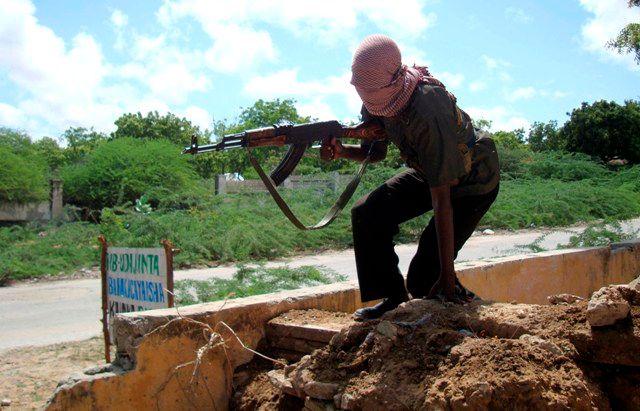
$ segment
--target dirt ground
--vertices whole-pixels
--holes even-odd
[[[249,378],[236,392],[232,406],[242,410],[293,409],[403,410],[424,409],[458,410],[517,409],[576,409],[581,410],[640,409],[640,307],[633,307],[629,318],[609,327],[593,330],[586,321],[586,301],[554,306],[475,303],[465,306],[413,299],[379,320],[351,325],[335,336],[328,347],[315,351],[295,364],[276,371],[289,386],[290,394],[284,395],[282,387],[275,389],[266,372],[273,368],[269,366]]]
[[[57,344],[39,347],[31,347],[9,350],[0,352],[0,400],[9,399],[12,405],[0,408],[1,411],[34,410],[42,409],[46,402],[53,393],[59,381],[93,366],[104,364],[104,342],[100,336],[83,341]]]

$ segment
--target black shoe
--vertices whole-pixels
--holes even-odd
[[[383,301],[371,307],[367,307],[356,310],[353,315],[353,318],[358,321],[362,321],[376,319],[381,317],[385,313],[398,307],[400,304],[409,300],[408,295],[403,295],[405,296],[384,299]]]

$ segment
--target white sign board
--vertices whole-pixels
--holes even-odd
[[[106,259],[107,289],[108,312],[110,317],[123,312],[139,311],[169,307],[167,279],[167,260],[164,248],[120,248],[108,247]]]

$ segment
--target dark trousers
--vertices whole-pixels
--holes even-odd
[[[415,298],[425,297],[440,275],[438,243],[435,224],[435,217],[431,219],[421,235],[417,251],[410,264],[407,276],[406,289],[404,279],[398,267],[399,259],[394,250],[393,236],[399,232],[399,224],[432,210],[432,201],[428,184],[415,170],[410,169],[390,179],[369,194],[357,201],[352,210],[352,222],[355,258],[362,302],[404,294],[407,290]],[[486,194],[452,199],[453,214],[455,258],[497,196],[499,187]]]

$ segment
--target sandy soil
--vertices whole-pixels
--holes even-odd
[[[236,393],[234,407],[238,409],[302,409],[302,403],[282,405],[288,396],[305,402],[306,409],[395,410],[434,409],[450,410],[527,409],[640,409],[640,307],[633,307],[630,318],[609,327],[593,330],[586,321],[586,302],[554,306],[475,303],[464,307],[432,301],[414,300],[385,315],[381,320],[351,325],[335,336],[328,347],[316,351],[296,364],[279,371],[293,385],[293,396],[276,391],[264,372],[252,377],[250,384]]]
[[[104,346],[103,339],[98,337],[87,340],[37,347],[29,347],[5,351],[0,354],[0,399],[8,399],[12,402],[10,406],[0,408],[2,411],[29,410],[42,409],[46,402],[53,393],[59,381],[90,367],[104,364]]]

